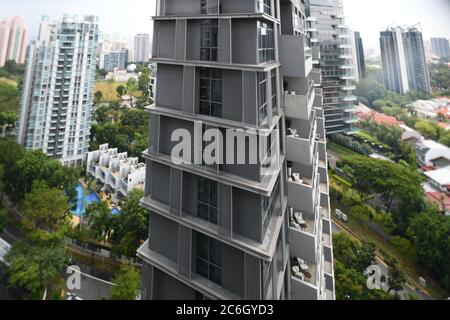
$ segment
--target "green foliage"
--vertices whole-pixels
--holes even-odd
[[[429,121],[423,120],[419,120],[421,121],[417,121],[415,125],[415,129],[421,133],[425,138],[435,140],[439,140],[439,138],[443,129],[438,126],[435,124]]]
[[[411,218],[415,214],[419,213],[425,208],[425,203],[422,186],[423,177],[412,168],[398,164],[376,159],[370,159],[363,157],[356,156],[352,157],[344,157],[342,163],[348,173],[354,180],[353,185],[355,188],[368,194],[378,194],[382,203],[386,213],[390,213],[394,208],[395,203],[394,220],[400,228],[400,230],[405,231]]]
[[[7,213],[6,209],[0,207],[0,233],[5,229],[8,223],[9,219],[8,213]]]
[[[450,69],[447,64],[441,63],[437,64],[431,64],[429,68],[430,75],[431,79],[431,85],[434,89],[434,90],[443,95],[450,95]]]
[[[103,92],[99,90],[94,93],[94,104],[96,105],[100,103],[102,101],[103,97]]]
[[[344,233],[338,233],[333,238],[333,244],[336,286],[336,296],[337,300],[389,300],[394,298],[390,295],[382,290],[370,290],[367,286],[367,279],[364,275],[364,272],[367,268],[375,263],[375,246],[370,243],[364,243],[361,245],[356,241],[352,239]]]
[[[105,238],[109,236],[112,231],[111,210],[106,202],[97,202],[99,203],[94,203],[87,207],[85,214],[88,219],[89,223],[89,229],[92,239],[96,241],[104,240]]]
[[[121,97],[125,95],[127,91],[125,87],[123,85],[119,85],[116,89],[117,94],[118,98],[123,98]]]
[[[370,107],[378,111],[382,111],[381,107],[387,104],[391,107],[400,107],[404,108],[409,102],[408,98],[386,90],[382,84],[375,80],[369,79],[365,79],[360,82],[357,86],[355,91],[355,95],[359,97],[360,101]],[[376,100],[379,103],[375,104]]]
[[[138,297],[141,281],[140,273],[133,266],[123,265],[117,275],[113,282],[116,284],[111,290],[111,300],[134,300]]]
[[[68,227],[70,219],[68,201],[68,199],[60,189],[49,188],[45,182],[39,181],[34,181],[31,192],[26,195],[21,207],[21,211],[24,217],[22,223],[29,239],[40,242],[54,240],[61,240]]]
[[[75,186],[79,178],[80,172],[76,169],[63,166],[59,161],[47,158],[40,150],[33,151],[19,152],[14,156],[21,154],[21,157],[9,167],[5,166],[9,172],[7,184],[7,189],[12,200],[18,202],[23,199],[24,195],[30,191],[34,181],[45,181],[49,187],[65,190],[71,201],[76,200],[76,193]],[[8,146],[12,149],[15,147]],[[1,155],[0,162],[1,163]]]
[[[361,144],[355,141],[350,137],[342,134],[334,134],[336,135],[332,135],[329,139],[333,142],[339,145],[349,149],[357,153],[364,155],[368,155],[374,152],[374,151],[370,146],[365,144]]]
[[[138,89],[142,92],[144,96],[148,97],[149,91],[149,86],[151,71],[149,67],[146,67],[142,69],[141,74],[139,77],[138,82]]]
[[[403,256],[414,261],[417,257],[417,253],[413,243],[409,240],[405,238],[403,238],[399,236],[395,236],[391,238],[390,242],[399,253]]]
[[[19,106],[19,91],[17,87],[12,83],[14,82],[6,81],[0,79],[0,114],[7,112],[17,113]]]
[[[431,211],[432,212],[426,212],[416,216],[411,223],[408,232],[416,247],[417,255],[420,263],[433,272],[440,280],[447,290],[450,290],[450,219],[447,217]]]
[[[149,212],[140,205],[140,201],[144,195],[143,191],[137,189],[130,192],[122,205],[120,214],[114,216],[114,232],[112,238],[116,248],[116,251],[129,257],[135,257],[136,251],[142,243],[148,236],[149,218]]]
[[[62,280],[61,273],[68,261],[66,250],[64,245],[60,243],[48,243],[44,245],[30,246],[25,243],[17,243],[12,247],[11,251],[7,254],[6,259],[11,265],[9,272],[10,274],[9,280],[11,285],[15,286],[19,286],[26,289],[31,293],[33,298],[38,299],[42,299],[45,288],[47,288],[49,295],[54,294],[59,294],[61,291],[61,284]]]
[[[98,123],[93,125],[91,131],[91,150],[98,149],[99,145],[107,143],[111,146],[117,147],[121,152],[127,152],[130,157],[140,157],[143,151],[148,148],[149,134],[148,119],[148,115],[146,111],[138,108],[130,109],[122,109],[117,105],[113,104],[108,107],[101,107],[96,112],[96,119]]]

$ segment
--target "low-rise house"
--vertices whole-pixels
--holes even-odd
[[[87,162],[86,172],[87,176],[94,178],[102,187],[103,191],[112,195],[112,199],[115,203],[120,199],[127,196],[129,192],[135,189],[144,189],[145,183],[146,169],[145,164],[139,162],[138,158],[129,158],[126,152],[120,154],[116,148],[109,149],[108,144],[104,144],[99,147],[99,150],[88,152],[86,164]]]
[[[427,167],[442,168],[442,159],[450,160],[450,148],[444,145],[431,140],[421,140],[415,144],[415,149],[418,163],[420,167],[427,166]]]
[[[404,141],[414,145],[420,141],[424,139],[424,137],[417,131],[405,125],[400,125],[400,129],[401,127],[404,131],[402,135],[402,141]]]
[[[450,195],[450,166],[448,166],[443,168],[435,170],[425,172],[424,174],[426,175],[428,184],[432,188],[437,192],[441,192]]]
[[[450,216],[450,196],[444,193],[436,192],[427,192],[426,195],[427,199],[438,207],[441,212],[447,216]]]
[[[439,114],[447,116],[447,111],[450,104],[450,98],[446,97],[439,97],[429,100],[419,100],[414,102],[411,106],[415,111],[418,117],[424,119],[437,119]]]

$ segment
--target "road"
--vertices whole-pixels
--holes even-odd
[[[432,297],[429,296],[425,294],[414,289],[410,284],[406,283],[406,284],[403,291],[398,292],[400,296],[401,296],[403,300],[408,300],[408,294],[415,296],[422,300],[432,300]],[[332,233],[335,234],[339,233],[344,232],[352,238],[358,240],[358,239],[346,230],[345,230],[333,220],[332,223]],[[376,258],[377,266],[380,268],[381,274],[387,277],[389,272],[388,267],[381,258],[377,256]]]

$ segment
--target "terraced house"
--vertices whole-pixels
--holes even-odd
[[[334,291],[324,114],[322,108],[322,93],[314,81],[320,81],[320,72],[313,69],[310,42],[306,32],[305,2],[301,1],[247,0],[159,0],[154,21],[153,60],[158,69],[154,103],[150,108],[151,146],[145,153],[147,163],[145,197],[141,204],[150,211],[149,238],[137,252],[143,262],[143,299],[244,299],[263,300],[292,299],[334,299]],[[191,137],[188,149],[174,155],[183,135]],[[217,160],[211,164],[204,156],[212,146]]]

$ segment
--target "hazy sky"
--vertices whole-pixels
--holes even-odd
[[[41,15],[59,16],[63,13],[94,14],[99,16],[101,30],[107,33],[115,33],[119,32],[124,36],[131,36],[140,32],[150,32],[151,28],[150,17],[154,14],[155,0],[0,0],[0,19],[8,15],[22,15],[30,29],[33,36],[36,35]],[[425,38],[440,36],[450,38],[450,0],[344,0],[344,8],[348,23],[352,28],[361,32],[367,48],[378,47],[378,39],[379,31],[394,23],[401,25],[421,23]]]

